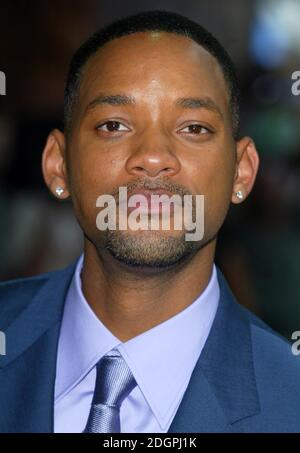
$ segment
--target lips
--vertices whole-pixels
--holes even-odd
[[[153,195],[166,195],[169,197],[170,197],[174,194],[169,191],[161,189],[149,190],[151,189],[142,189],[140,190],[135,190],[131,192],[128,194],[128,198],[129,198],[133,195],[142,195],[146,197],[147,199]]]
[[[162,212],[170,212],[171,216],[174,212],[174,202],[170,203],[170,199],[174,194],[168,191],[161,189],[155,190],[136,190],[132,192],[128,195],[128,201],[133,195],[141,197],[141,201],[137,200],[134,200],[133,207],[128,207],[128,213],[135,209],[139,208],[139,212],[141,213],[158,214],[162,214]],[[166,200],[163,199],[163,195],[167,196]],[[145,201],[147,202],[147,206],[145,205]],[[157,196],[153,198],[154,194]],[[161,199],[155,199],[159,197]]]

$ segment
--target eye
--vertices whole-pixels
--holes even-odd
[[[203,126],[200,124],[194,123],[196,124],[191,124],[181,129],[180,130],[179,132],[186,134],[198,135],[202,135],[207,133],[211,133],[211,132],[208,128]]]
[[[110,120],[103,123],[96,127],[96,128],[98,131],[110,132],[120,132],[129,131],[130,129],[122,123],[118,121],[112,120]]]

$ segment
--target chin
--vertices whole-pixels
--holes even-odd
[[[107,231],[105,235],[104,244],[105,249],[109,252],[112,257],[127,268],[136,272],[153,273],[173,268],[177,266],[184,261],[198,249],[199,245],[192,242],[185,241],[185,237],[183,231],[178,234],[170,235],[170,232],[167,234],[159,232],[133,232]]]

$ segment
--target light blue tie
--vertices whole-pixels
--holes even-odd
[[[102,358],[97,365],[97,372],[95,388],[91,408],[86,426],[83,433],[120,433],[120,407],[123,401],[129,394],[137,384],[130,369],[121,355],[118,351],[113,350]]]

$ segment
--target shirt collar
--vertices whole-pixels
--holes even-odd
[[[60,335],[58,347],[57,368],[57,373],[55,387],[55,398],[59,400],[82,380],[95,365],[107,352],[121,344],[121,343],[106,327],[97,317],[87,302],[82,292],[80,275],[83,263],[83,254],[79,259],[67,294],[66,299]]]
[[[218,304],[220,292],[215,265],[211,277],[206,288],[196,300],[185,309],[176,315],[147,331],[124,343],[114,336],[97,317],[82,294],[80,276],[83,260],[82,255],[79,260],[67,295],[60,336],[58,350],[57,375],[55,389],[55,398],[59,400],[82,380],[103,356],[114,348],[118,348],[131,370],[141,391],[163,430],[168,424],[183,395],[196,363],[204,346],[214,319]]]

